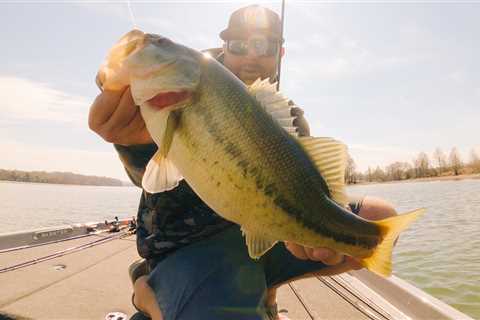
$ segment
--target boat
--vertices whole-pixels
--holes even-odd
[[[128,266],[139,257],[136,250],[135,234],[135,221],[131,219],[116,220],[112,221],[76,224],[10,233],[0,235],[0,319],[93,319],[126,320],[136,312],[131,303],[132,288],[128,274]],[[278,289],[278,303],[280,311],[293,320],[332,319],[473,319],[398,277],[383,278],[365,270],[357,270],[338,275],[297,280]]]

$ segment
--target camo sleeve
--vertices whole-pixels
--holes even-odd
[[[297,129],[299,136],[310,136],[310,129],[308,123],[305,118],[303,109],[302,109],[297,106],[296,106],[294,102],[290,100],[288,105],[292,106],[291,113],[292,116],[295,117],[293,124]]]
[[[157,150],[157,146],[154,144],[149,144],[126,146],[114,144],[114,146],[119,155],[119,157],[125,168],[126,172],[133,184],[141,188],[142,186],[141,184],[143,175],[147,164],[153,156]]]

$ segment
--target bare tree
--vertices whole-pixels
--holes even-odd
[[[453,147],[450,153],[449,158],[450,166],[452,169],[454,173],[454,175],[459,175],[460,171],[460,170],[463,166],[463,162],[462,161],[459,153],[457,148],[455,147]]]
[[[430,161],[429,160],[428,155],[424,152],[420,152],[416,159],[414,161],[414,167],[416,172],[416,176],[419,177],[425,177],[429,176]]]
[[[377,166],[377,168],[373,171],[371,175],[373,181],[381,182],[386,181],[388,180],[386,175],[384,171],[379,167],[381,166]]]
[[[372,182],[373,180],[373,171],[370,166],[369,168],[368,166],[368,170],[365,173],[365,177],[368,182]]]
[[[404,162],[394,162],[386,167],[385,171],[387,176],[389,180],[401,180],[406,179],[407,172],[411,167],[408,163]]]
[[[434,152],[433,155],[433,159],[436,163],[439,174],[440,174],[444,171],[447,164],[446,157],[446,156],[442,150],[438,147],[437,147]]]
[[[352,157],[347,152],[347,162],[345,170],[345,182],[348,184],[352,184],[357,182],[355,173],[356,165]]]
[[[480,158],[474,149],[472,149],[470,155],[471,160],[470,165],[474,173],[480,173]]]

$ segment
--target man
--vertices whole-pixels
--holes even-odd
[[[183,180],[178,187],[170,191],[157,194],[142,193],[138,213],[137,243],[138,253],[148,261],[149,274],[139,276],[134,285],[134,305],[154,319],[260,319],[266,316],[270,319],[279,319],[276,304],[276,288],[294,279],[316,275],[334,274],[361,267],[356,261],[325,248],[305,248],[295,243],[277,244],[257,262],[249,258],[244,240],[238,226],[223,219],[209,208]],[[217,58],[221,63],[246,84],[250,84],[258,78],[276,79],[278,53],[283,54],[280,19],[277,14],[268,9],[255,5],[239,9],[231,15],[228,27],[219,34],[224,43]],[[129,176],[137,186],[141,186],[141,179],[146,165],[157,149],[147,131],[138,109],[134,104],[128,87],[121,92],[102,92],[90,108],[89,127],[109,142],[114,143]],[[382,219],[396,214],[392,206],[378,199],[366,198],[350,204],[352,211],[367,219]],[[309,135],[309,130],[301,109],[293,107],[292,116],[296,117],[294,124],[301,136]]]

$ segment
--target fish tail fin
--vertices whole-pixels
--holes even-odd
[[[422,208],[407,213],[381,220],[374,221],[380,228],[382,236],[382,240],[376,248],[371,256],[363,259],[360,262],[364,267],[373,272],[385,276],[390,276],[392,271],[392,252],[394,244],[400,233],[404,230],[414,221],[426,211]]]

